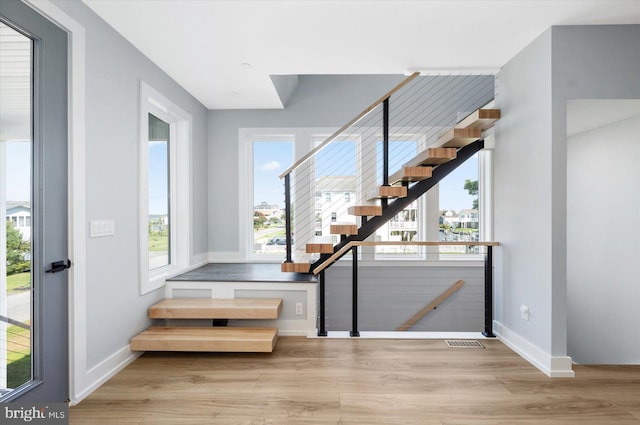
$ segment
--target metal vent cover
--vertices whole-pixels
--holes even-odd
[[[478,348],[485,348],[485,346],[477,340],[445,340],[445,342],[448,348],[471,348],[469,349]]]

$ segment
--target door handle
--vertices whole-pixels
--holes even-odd
[[[71,266],[71,262],[68,258],[66,261],[58,261],[51,263],[51,268],[45,271],[47,273],[55,273],[63,271],[70,268]]]

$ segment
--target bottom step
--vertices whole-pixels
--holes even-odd
[[[272,352],[276,342],[278,333],[277,328],[265,328],[201,327],[151,327],[131,339],[131,351],[168,351],[191,352]]]

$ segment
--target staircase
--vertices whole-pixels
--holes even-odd
[[[338,259],[334,255],[351,241],[362,241],[371,235],[383,224],[388,221],[448,175],[452,171],[484,147],[483,132],[491,128],[500,117],[500,110],[481,108],[468,115],[449,130],[443,133],[431,147],[419,153],[412,159],[402,165],[398,171],[388,177],[388,183],[381,185],[366,192],[365,200],[371,202],[379,202],[381,205],[361,205],[349,207],[348,213],[356,217],[360,217],[360,227],[355,223],[331,223],[330,234],[340,236],[340,242],[334,246],[330,239],[317,238],[306,244],[305,255],[298,255],[290,261],[282,262],[281,272],[308,273],[330,259],[334,261]]]
[[[198,326],[152,326],[131,339],[130,346],[132,351],[230,352],[272,352],[275,346],[279,329],[272,327],[237,327],[215,326],[210,327]],[[149,318],[154,319],[172,320],[177,319],[210,319],[217,323],[225,323],[229,319],[277,319],[282,307],[282,299],[225,299],[173,298],[164,300],[149,308]]]

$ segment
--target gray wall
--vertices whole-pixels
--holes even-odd
[[[213,110],[209,112],[209,247],[215,258],[215,252],[233,253],[240,251],[239,224],[241,213],[238,209],[239,202],[238,185],[236,178],[239,150],[239,128],[339,128],[404,79],[404,76],[357,75],[349,76],[334,75],[330,76],[300,76],[296,90],[291,96],[285,109],[281,110]],[[425,126],[428,122],[427,112],[435,112],[449,124],[454,124],[458,112],[471,112],[493,98],[494,76],[459,77],[421,77],[428,90],[423,93],[425,101],[419,114],[412,115],[414,122],[398,124],[398,120],[392,120],[391,125],[414,125],[418,122]],[[457,87],[460,93],[454,97],[444,89]],[[392,100],[391,115],[400,108]],[[298,157],[307,152],[295,151]],[[310,141],[305,141],[308,149]]]
[[[503,116],[496,127],[495,178],[495,238],[503,244],[496,262],[497,320],[549,355],[562,356],[567,354],[567,241],[566,233],[567,171],[566,106],[568,99],[640,98],[640,25],[621,26],[578,26],[552,27],[503,67],[497,79],[497,106],[501,108]],[[531,310],[530,320],[526,322],[519,317],[520,304],[528,304]]]
[[[86,28],[86,207],[87,219],[113,219],[115,223],[115,237],[88,238],[86,255],[87,287],[87,365],[92,367],[128,344],[131,337],[149,325],[147,307],[164,296],[160,289],[145,296],[139,296],[138,269],[139,265],[138,242],[139,229],[138,216],[138,172],[140,80],[144,81],[192,115],[193,119],[192,172],[193,189],[192,206],[193,215],[192,256],[207,252],[207,142],[207,109],[197,101],[82,3],[55,0],[57,6]]]
[[[637,164],[640,157],[640,115],[568,138],[567,209],[567,286],[568,308],[568,353],[575,362],[582,364],[640,364],[640,339],[630,336],[637,335],[637,327],[640,320],[638,275],[640,271],[637,260],[640,256],[640,228],[638,222],[640,207],[640,197],[636,195],[636,185],[640,180],[640,169]],[[607,108],[611,108],[611,102],[607,101]]]
[[[361,265],[358,269],[359,286],[358,291],[359,306],[358,317],[358,331],[394,331],[419,311],[447,290],[461,278],[466,283],[438,307],[430,312],[412,327],[410,331],[467,332],[481,332],[484,328],[484,268],[480,266],[473,267],[429,266],[406,266],[396,262],[381,268],[381,262],[373,266]],[[349,264],[333,266],[326,271],[326,325],[328,331],[346,331],[352,328],[352,268]]]

